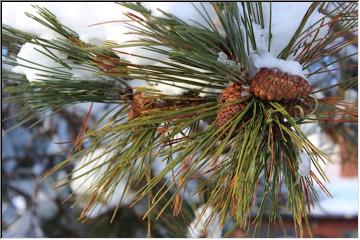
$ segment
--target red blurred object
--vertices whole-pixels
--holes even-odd
[[[357,217],[350,218],[340,217],[312,217],[309,219],[313,237],[318,238],[331,238],[356,237],[358,232],[358,221]],[[283,220],[283,227],[285,228],[287,235],[285,236],[282,226],[278,223],[274,223],[269,226],[267,221],[264,220],[262,225],[259,230],[257,237],[268,237],[272,238],[285,237],[300,237],[295,235],[294,227],[294,223],[292,219],[284,217]],[[228,237],[235,238],[252,237],[252,230],[255,230],[253,225],[248,233],[240,229],[235,229]],[[308,238],[310,236],[306,229],[306,225],[304,223],[303,227],[304,231],[304,236],[302,237]]]

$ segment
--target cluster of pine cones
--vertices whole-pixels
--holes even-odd
[[[216,117],[216,126],[220,128],[233,118],[238,113],[245,108],[246,104],[238,101],[250,95],[254,95],[256,97],[265,101],[276,101],[280,103],[293,118],[299,118],[314,111],[316,103],[313,97],[309,96],[312,90],[308,81],[300,76],[288,74],[274,68],[261,68],[252,79],[246,81],[249,83],[242,83],[234,82],[227,87],[219,97],[218,101],[221,106],[218,111]],[[128,119],[131,120],[143,114],[147,111],[156,108],[169,107],[175,103],[161,103],[147,98],[141,93],[134,93],[128,113]],[[188,102],[176,103],[177,106],[193,104]]]
[[[248,88],[244,87],[241,83],[232,83],[225,89],[219,99],[219,103],[222,104],[228,102],[232,102],[239,100],[248,95],[251,94],[263,100],[270,101],[277,101],[282,104],[287,111],[292,117],[297,118],[303,115],[309,114],[314,110],[316,102],[313,98],[309,96],[311,92],[311,87],[308,81],[302,77],[282,72],[277,69],[261,68],[255,75],[250,82],[250,87]],[[216,120],[216,126],[220,128],[245,107],[245,103],[236,103],[238,104],[224,105],[218,110]]]

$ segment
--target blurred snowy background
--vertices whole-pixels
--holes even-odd
[[[78,221],[82,206],[73,206],[74,200],[64,202],[75,189],[68,186],[58,189],[52,189],[51,184],[70,173],[75,166],[59,171],[44,182],[39,178],[49,169],[65,159],[71,146],[69,141],[78,135],[85,117],[90,107],[89,103],[76,105],[60,111],[33,127],[23,126],[2,137],[2,222],[3,237],[146,237],[146,222],[142,220],[146,202],[140,203],[137,207],[129,209],[125,200],[113,224],[109,223],[115,204],[108,203],[102,210],[100,216],[91,216],[85,224]],[[322,237],[346,237],[357,236],[358,198],[357,124],[350,124],[335,127],[315,124],[310,124],[303,128],[312,142],[321,149],[330,155],[333,163],[323,167],[331,182],[326,185],[334,198],[322,197],[315,205],[310,214],[315,236]],[[129,40],[129,36],[123,34],[128,30],[119,23],[112,23],[89,27],[89,25],[101,22],[124,19],[122,7],[113,3],[9,3],[2,3],[2,22],[16,28],[42,36],[47,36],[49,31],[26,16],[24,12],[34,13],[34,9],[29,5],[34,4],[46,7],[56,15],[64,25],[68,26],[77,32],[82,40],[94,43],[110,40],[121,42]],[[349,77],[357,77],[357,69],[344,67],[358,64],[358,57],[356,53],[353,57],[328,66],[332,71],[316,75],[310,79],[313,86],[320,88],[331,85]],[[156,8],[168,11],[185,20],[199,18],[190,3],[145,3],[148,8],[160,14]],[[340,93],[334,89],[325,92],[322,96],[340,95],[350,102],[358,102],[358,87]],[[346,49],[335,56],[324,58],[314,68],[331,63],[336,58],[358,52],[357,45],[349,45]],[[95,103],[91,112],[90,125],[113,106]],[[2,120],[17,113],[21,106],[11,103],[2,105]],[[171,227],[160,224],[152,234],[161,237],[171,236]],[[2,42],[2,56],[18,54]],[[200,205],[200,200],[189,193],[186,197],[187,201],[195,206]],[[277,237],[282,236],[281,230],[274,226],[269,236]],[[2,131],[11,127],[16,123],[6,119],[2,124]],[[213,236],[222,236],[215,223]],[[232,231],[232,236],[246,236],[243,232]],[[127,60],[143,64],[139,59],[129,57]],[[128,52],[135,53],[142,50],[132,47]],[[164,168],[160,162],[153,170]],[[190,226],[186,226],[180,235],[185,233]],[[3,79],[2,84],[12,84]],[[264,237],[267,228],[265,223]],[[31,79],[31,74],[25,76]]]

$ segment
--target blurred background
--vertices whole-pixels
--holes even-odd
[[[2,137],[2,162],[1,166],[2,200],[2,237],[146,237],[147,222],[141,218],[147,206],[146,200],[133,207],[121,206],[114,221],[109,223],[114,209],[110,208],[97,217],[93,216],[83,223],[78,220],[81,210],[81,205],[74,205],[75,201],[70,186],[65,186],[59,189],[53,189],[52,184],[72,172],[74,166],[64,169],[52,175],[44,181],[40,177],[48,170],[65,159],[68,155],[72,145],[71,141],[79,134],[84,120],[90,108],[90,103],[83,103],[60,111],[33,126],[31,124],[20,127]],[[354,123],[343,123],[339,124],[309,124],[304,127],[304,131],[315,145],[328,154],[333,163],[326,165],[324,169],[330,180],[326,185],[334,198],[321,196],[319,201],[315,202],[310,212],[310,220],[314,237],[358,237],[358,231],[358,126]],[[351,77],[358,77],[357,65],[359,60],[357,54],[350,58],[343,59],[334,64],[327,65],[330,71],[315,75],[310,81],[315,88],[322,88],[342,81]],[[187,236],[188,226],[181,220],[169,215],[161,221],[153,223],[152,237],[182,237]],[[16,122],[7,118],[19,112],[22,106],[12,103],[2,104],[1,116],[2,120],[2,131],[11,128]],[[358,90],[356,86],[347,90],[333,88],[323,92],[321,97],[328,96],[340,96],[350,102],[358,102]],[[259,237],[283,237],[284,233],[280,225],[274,225],[268,226],[265,220],[260,230]],[[325,65],[352,53],[357,53],[358,47],[355,43],[333,56],[322,59],[315,68]],[[248,237],[252,234],[237,228],[230,220],[223,230],[222,235],[226,237]],[[93,103],[89,125],[90,126],[113,106],[105,104]],[[294,230],[291,216],[284,210],[284,225],[287,231],[287,236],[294,237]],[[189,194],[184,199],[190,211],[195,215],[195,210],[200,201]],[[6,42],[2,41],[2,57],[16,55],[19,49],[9,49]],[[13,84],[2,78],[2,87]],[[2,64],[2,70],[10,67]]]

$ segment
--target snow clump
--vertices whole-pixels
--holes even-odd
[[[282,50],[287,47],[307,11],[312,3],[310,2],[273,2],[271,3],[264,3],[262,4],[264,20],[264,28],[253,22],[253,30],[256,41],[256,50],[252,49],[251,45],[249,46],[251,50],[249,54],[252,64],[251,75],[255,74],[261,67],[276,68],[286,73],[303,77],[308,74],[308,70],[303,70],[301,64],[295,61],[296,55],[292,54],[289,55],[286,60],[279,59],[278,57]],[[303,28],[304,34],[300,37],[301,41],[296,41],[296,44],[299,48],[297,52],[301,52],[304,46],[307,42],[317,40],[323,38],[327,33],[329,29],[327,23],[332,20],[326,17],[316,9],[310,16]],[[323,24],[315,39],[314,38],[316,31],[312,31],[319,27]],[[271,9],[271,39],[269,39],[270,23],[270,7]],[[242,6],[238,4],[240,12],[242,12]]]
[[[72,180],[70,186],[76,195],[80,196],[91,194],[94,189],[94,186],[101,180],[104,175],[109,169],[109,163],[110,159],[114,156],[112,152],[108,152],[108,150],[102,149],[97,149],[92,153],[85,155],[80,161],[76,163],[72,176]],[[119,182],[111,194],[112,188],[109,189],[107,193],[111,195],[106,202],[97,203],[87,215],[89,218],[95,217],[99,214],[106,212],[106,211],[115,207],[119,204],[125,206],[129,204],[135,197],[135,193],[130,190],[126,189],[126,177],[123,177]]]
[[[45,73],[45,71],[50,71],[54,72],[55,71],[50,69],[63,68],[63,66],[55,60],[51,58],[40,52],[40,51],[45,52],[47,51],[44,48],[38,45],[33,43],[27,42],[21,48],[17,56],[16,61],[18,65],[12,68],[13,72],[26,75],[26,77],[30,82],[35,81],[40,81],[42,77],[38,76]],[[57,50],[53,49],[46,49],[49,51],[55,56],[59,59],[65,59],[67,56],[63,53]]]
[[[305,177],[309,175],[311,170],[311,159],[309,155],[307,153],[301,152],[300,157],[301,160],[299,166],[299,172],[300,176]]]
[[[270,54],[269,53],[265,53],[261,55],[255,55],[257,54],[252,55],[252,60],[255,68],[258,70],[261,68],[275,68],[283,72],[293,75],[301,76],[301,77],[305,78],[306,74],[308,74],[308,71],[302,69],[302,67],[299,62],[291,60],[285,60],[276,58]]]
[[[222,230],[220,222],[220,217],[217,213],[211,220],[211,222],[209,221],[211,216],[212,208],[210,207],[205,209],[206,205],[202,205],[196,210],[195,214],[195,218],[190,224],[188,227],[188,232],[187,237],[198,238],[202,237],[209,238],[221,238],[222,234]]]

